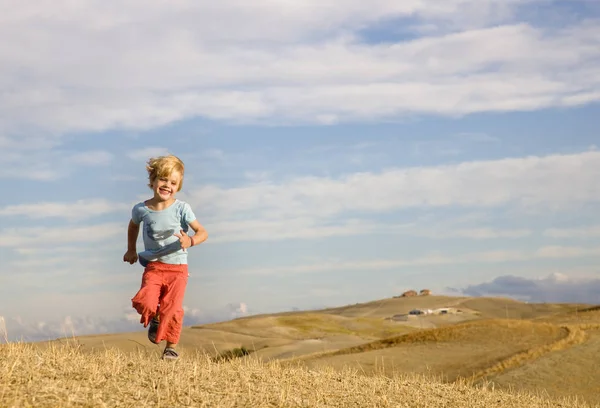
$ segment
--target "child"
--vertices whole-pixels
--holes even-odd
[[[132,300],[132,305],[141,316],[140,322],[148,329],[148,337],[152,343],[159,344],[163,339],[167,342],[163,354],[163,359],[178,359],[176,348],[181,332],[183,320],[183,299],[188,278],[187,249],[203,242],[207,239],[207,232],[197,220],[189,204],[175,198],[176,193],[181,190],[184,174],[184,164],[180,159],[172,155],[150,158],[146,167],[149,178],[149,186],[153,192],[153,197],[137,204],[133,207],[127,235],[128,248],[123,258],[124,262],[135,263],[139,261],[145,268],[140,289]],[[136,243],[142,221],[143,225],[143,239],[145,250],[137,254]],[[192,236],[187,235],[188,225],[196,233]]]

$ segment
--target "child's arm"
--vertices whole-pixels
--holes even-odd
[[[195,234],[194,236],[190,237],[190,240],[191,246],[197,245],[204,242],[208,238],[208,234],[205,228],[196,220],[194,220],[189,224],[192,229],[194,230]]]
[[[185,249],[203,242],[208,238],[208,234],[205,228],[196,220],[195,220],[188,224],[195,232],[194,236],[188,236],[182,229],[179,234],[173,234],[178,237],[182,248]]]
[[[139,232],[139,228],[140,228],[139,224],[135,224],[131,219],[128,226],[127,239],[127,245],[128,249],[123,258],[124,262],[128,262],[132,264],[136,263],[138,259],[136,244]]]

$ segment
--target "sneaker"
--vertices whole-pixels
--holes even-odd
[[[149,324],[148,329],[148,338],[152,343],[157,344],[158,344],[156,341],[156,337],[159,325],[159,320],[155,317],[154,317]]]
[[[162,357],[163,360],[177,360],[179,357],[178,353],[173,348],[167,347],[164,351]]]

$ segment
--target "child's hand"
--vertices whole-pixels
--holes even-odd
[[[192,243],[191,238],[182,230],[180,230],[180,234],[173,234],[178,237],[181,245],[181,247],[184,251],[187,248],[191,247]]]
[[[128,262],[131,264],[133,264],[137,262],[138,258],[137,252],[135,251],[128,251],[124,254],[123,258],[124,262]]]

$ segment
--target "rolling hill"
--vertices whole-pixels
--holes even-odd
[[[353,369],[365,377],[376,376],[423,375],[448,384],[468,383],[474,385],[490,384],[508,391],[516,390],[560,397],[577,397],[591,404],[600,404],[600,370],[596,369],[595,357],[600,351],[600,310],[592,305],[578,304],[531,304],[504,298],[484,298],[433,296],[419,296],[403,298],[391,298],[315,311],[278,313],[245,317],[229,321],[184,328],[180,345],[183,356],[201,352],[213,357],[232,349],[243,347],[252,352],[240,360],[257,359],[266,363],[276,361],[284,367],[300,367],[310,370],[332,369],[339,371]],[[76,340],[81,351],[88,353],[108,349],[159,354],[160,347],[147,342],[145,331],[98,336],[80,336]],[[66,340],[36,344],[43,348]],[[420,309],[423,314],[411,314]]]

